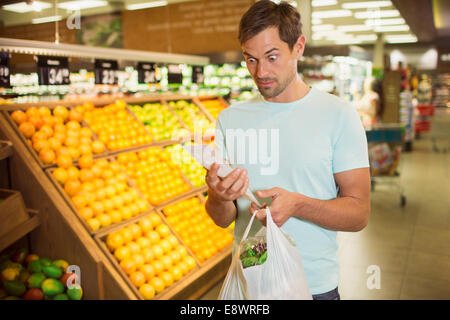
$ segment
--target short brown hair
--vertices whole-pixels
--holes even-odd
[[[272,27],[277,27],[279,32],[280,39],[288,44],[290,50],[292,50],[297,40],[302,34],[302,28],[301,17],[298,11],[291,5],[284,1],[278,4],[275,3],[269,0],[262,0],[253,4],[242,17],[239,27],[239,35],[238,37],[241,45],[248,40],[267,28]]]

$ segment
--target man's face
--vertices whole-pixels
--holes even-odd
[[[281,40],[279,36],[278,28],[274,27],[270,27],[262,31],[258,34],[245,42],[242,46],[243,53],[248,69],[260,92],[266,98],[274,98],[281,94],[289,85],[295,77],[297,73],[297,67],[298,53],[295,48],[291,51],[287,43]]]

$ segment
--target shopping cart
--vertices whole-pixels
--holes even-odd
[[[400,195],[400,203],[402,207],[406,205],[406,197],[404,193],[404,190],[400,182],[400,160],[405,132],[405,128],[401,125],[397,124],[376,124],[376,125],[366,128],[366,134],[368,143],[371,178],[371,190],[375,192],[375,185],[379,183],[386,183],[399,191]]]

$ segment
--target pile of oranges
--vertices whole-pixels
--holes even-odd
[[[118,261],[120,266],[140,292],[145,299],[151,299],[156,295],[180,279],[197,265],[194,258],[189,255],[187,250],[171,232],[168,226],[164,224],[160,216],[155,211],[141,220],[137,223],[129,225],[113,233],[109,234],[106,238],[106,245]]]
[[[191,188],[184,180],[180,170],[171,160],[171,155],[168,151],[153,147],[138,152],[124,153],[119,154],[117,158],[118,162],[144,196],[152,205],[157,206],[169,200],[190,190]]]
[[[101,141],[112,151],[120,150],[140,145],[147,144],[152,142],[152,138],[146,131],[144,126],[140,123],[127,111],[125,102],[118,100],[113,104],[108,105],[102,108],[98,108],[87,110],[84,114],[84,119],[86,122],[98,136],[100,141]]]
[[[38,108],[34,107],[28,108],[25,112],[20,110],[12,112],[11,116],[18,126],[22,134],[26,137],[29,144],[38,154],[41,161],[45,164],[55,164],[65,167],[73,163],[71,162],[83,155],[100,154],[105,152],[105,146],[103,142],[93,139],[93,134],[92,130],[81,125],[83,114],[86,110],[91,110],[94,106],[89,103],[85,103],[70,110],[62,106],[58,106],[52,110],[46,107],[42,107]]]
[[[221,111],[227,107],[226,105],[219,100],[217,99],[214,99],[210,100],[205,100],[201,101],[201,102],[207,111],[217,120],[218,116]]]
[[[125,174],[121,172],[120,165],[114,161],[109,162],[105,159],[94,160],[91,155],[83,155],[78,161],[78,167],[74,166],[60,167],[53,171],[53,175],[58,182],[62,185],[65,191],[72,201],[79,214],[87,223],[93,231],[97,230],[101,227],[106,227],[112,224],[127,220],[149,210],[149,206],[147,201],[140,197],[138,190],[129,187],[127,178]]]
[[[195,197],[163,207],[163,212],[167,220],[183,241],[194,254],[200,262],[205,261],[226,247],[233,242],[233,237],[229,230],[217,226],[209,216],[206,211],[204,204],[201,203],[199,197]]]

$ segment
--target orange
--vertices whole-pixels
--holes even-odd
[[[126,246],[122,246],[118,248],[114,251],[114,256],[120,261],[125,260],[123,259],[127,259],[131,256],[131,252],[130,249]],[[126,243],[125,239],[124,238],[124,243]],[[123,237],[123,234],[122,235]]]
[[[159,260],[154,260],[150,263],[154,269],[155,275],[158,275],[164,271],[164,267],[163,263]]]
[[[42,149],[39,153],[39,157],[44,164],[50,164],[54,162],[56,157],[55,153],[52,149],[48,148],[44,148],[46,149]]]
[[[97,178],[101,177],[102,171],[102,167],[97,164],[99,163],[95,163],[92,167],[91,169],[93,172],[96,178],[97,176]]]
[[[104,213],[104,206],[102,202],[98,201],[95,201],[90,205],[93,211],[94,215],[94,216],[98,216]]]
[[[146,300],[150,300],[153,298],[154,298],[156,292],[153,286],[147,283],[144,283],[139,289],[139,291],[144,299]]]
[[[75,137],[71,136],[67,136],[64,142],[64,145],[70,148],[77,148],[79,143],[79,139]],[[77,152],[79,152],[78,149]]]
[[[164,224],[161,224],[156,227],[156,231],[159,233],[162,238],[164,238],[170,235],[171,234],[170,230],[168,226]]]
[[[182,273],[182,275],[184,275],[188,273],[189,272],[189,268],[187,264],[188,263],[186,263],[182,261],[180,262],[176,265],[180,270]]]
[[[92,218],[93,216],[93,210],[89,207],[85,207],[80,209],[79,210],[80,214],[85,221],[86,221]]]
[[[119,209],[123,209],[126,207],[123,207],[124,201],[123,203],[123,198],[119,195],[115,196],[112,199],[114,202],[116,208]],[[131,213],[130,211],[130,215],[131,217]]]
[[[102,202],[104,206],[105,210],[105,212],[110,213],[113,211],[114,207],[114,204],[112,200],[108,199],[104,199]],[[122,220],[120,212],[118,210],[114,210],[117,214],[121,221],[121,218]]]
[[[181,254],[177,251],[175,250],[171,250],[173,251],[170,251],[168,255],[172,260],[173,264],[174,264],[178,263],[181,259],[182,258]]]
[[[35,133],[34,133],[31,139],[32,139],[32,142],[35,143],[39,141],[47,141],[48,137],[46,134],[40,131],[39,131]]]
[[[148,231],[146,234],[146,236],[150,241],[152,245],[153,245],[159,242],[160,240],[160,234],[153,230],[152,231]]]
[[[164,251],[160,245],[157,244],[152,246],[152,249],[154,253],[154,255],[156,259],[160,259],[164,254]]]
[[[12,113],[11,116],[16,123],[16,124],[20,124],[19,125],[27,120],[27,116],[23,111],[17,110]]]
[[[94,218],[91,218],[87,220],[87,223],[92,230],[95,231],[99,229],[100,227],[100,223],[98,219]]]
[[[95,164],[102,168],[103,169],[105,169],[109,164],[107,160],[105,159],[100,159],[98,160],[97,160]]]
[[[140,236],[141,238],[142,232],[141,227],[137,224],[133,224],[129,226],[129,228],[133,235],[133,239],[137,240]]]
[[[142,272],[138,271],[136,271],[130,274],[130,279],[135,286],[139,288],[143,285],[144,285],[146,280],[145,276]]]
[[[176,249],[177,252],[180,253],[181,257],[183,258],[187,256],[188,255],[188,251],[187,250],[184,246],[180,245],[178,245],[178,247]]]
[[[113,251],[123,245],[123,238],[121,234],[116,232],[114,233],[112,233],[107,236],[106,243],[110,251]]]
[[[184,258],[183,261],[184,262],[188,265],[189,270],[193,270],[191,269],[195,268],[196,264],[195,259],[190,256],[188,256]]]
[[[35,116],[40,116],[40,114],[37,108],[35,107],[31,107],[27,109],[26,112],[25,112],[28,117]]]
[[[105,185],[105,181],[101,179],[97,178],[95,178],[95,174],[93,169],[82,169],[85,170],[89,170],[93,173],[95,181],[94,179],[93,181],[95,188],[99,189],[104,187]],[[105,191],[106,193],[106,190]]]
[[[119,211],[117,210],[113,210],[109,212],[109,215],[111,218],[112,223],[118,223],[122,221],[122,217]]]
[[[136,266],[134,260],[131,258],[126,258],[120,261],[120,267],[129,275],[136,271]]]
[[[80,129],[80,136],[90,138],[92,137],[92,131],[88,128],[85,127]]]
[[[144,199],[137,199],[136,204],[138,206],[139,210],[140,214],[141,213],[145,212],[149,210],[149,206],[147,201]],[[153,227],[153,224],[152,225]]]
[[[53,175],[58,182],[63,185],[64,185],[67,180],[68,180],[69,176],[66,170],[67,169],[61,168],[57,168],[53,173]]]
[[[80,153],[78,149],[74,147],[69,147],[69,152],[72,158],[74,159],[78,159],[80,155]]]
[[[102,173],[102,178],[106,180],[110,179],[110,178],[114,177],[114,175],[113,171],[108,169],[104,169]]]
[[[72,198],[72,201],[77,209],[80,209],[86,206],[87,204],[86,198],[84,196],[80,195],[77,195]]]
[[[154,253],[152,248],[148,247],[142,249],[142,252],[141,252],[144,258],[145,263],[150,263],[154,258]]]
[[[72,165],[72,159],[70,155],[66,155],[62,154],[64,155],[59,155],[56,160],[58,167],[67,169],[71,167]]]
[[[124,240],[124,243],[128,243],[128,242],[132,241],[133,237],[133,235],[129,229],[130,228],[125,227],[119,231],[122,235]]]
[[[86,154],[81,156],[78,163],[79,167],[83,169],[84,168],[91,168],[93,164],[94,161],[93,160],[92,155],[91,155]]]
[[[172,248],[175,248],[178,244],[178,240],[175,235],[172,235],[172,234],[167,237],[166,236],[166,240],[170,243]]]
[[[81,128],[81,126],[79,122],[71,120],[66,123],[66,126],[67,130],[79,131]]]
[[[136,269],[140,269],[145,263],[144,257],[140,254],[136,254],[132,255],[131,259],[133,259],[135,261]]]
[[[29,122],[38,130],[44,125],[44,121],[42,119],[40,115],[36,116],[30,116],[28,119]]]
[[[106,227],[110,225],[112,223],[111,218],[109,215],[102,213],[104,214],[101,214],[97,217],[100,222],[100,223],[102,227]]]
[[[140,247],[136,242],[132,241],[129,241],[127,245],[130,250],[130,251],[132,254],[136,254],[140,253],[141,248]]]
[[[159,244],[163,250],[165,254],[169,253],[172,247],[169,241],[165,239],[164,239],[160,241]]]
[[[53,136],[53,132],[54,134],[52,127],[49,125],[43,125],[38,132],[40,132],[47,136],[48,137],[49,137]]]
[[[92,153],[92,149],[90,145],[86,143],[84,143],[80,141],[81,144],[79,145],[78,149],[80,153],[80,154],[85,155],[91,155]]]
[[[167,270],[171,267],[173,262],[171,258],[169,257],[171,256],[166,255],[164,256],[162,256],[160,260],[163,264],[165,270]]]
[[[53,115],[56,116],[60,117],[66,121],[69,115],[69,111],[65,107],[61,106],[57,106],[53,111]]]
[[[79,169],[73,166],[72,166],[67,169],[68,179],[71,180],[77,180],[79,177]]]
[[[173,267],[169,269],[170,274],[171,274],[174,281],[177,281],[181,279],[183,275],[182,269],[178,266],[173,266]]]
[[[75,195],[81,191],[81,185],[79,181],[77,180],[69,180],[71,179],[67,180],[65,184],[64,183],[64,188],[67,194],[71,197],[75,196]]]
[[[149,281],[154,277],[155,273],[153,266],[150,264],[144,264],[140,269],[140,271],[144,274],[146,281]]]
[[[139,214],[140,213],[139,208],[135,203],[131,203],[128,207],[133,217]]]
[[[151,213],[149,216],[150,220],[151,218],[152,224],[155,228],[156,227],[162,222],[162,220],[160,216],[156,213]]]
[[[139,237],[136,241],[142,249],[145,248],[149,248],[151,244],[150,240],[148,238],[144,237]]]
[[[162,279],[158,277],[155,277],[151,279],[149,284],[154,288],[156,293],[159,293],[163,291],[165,287],[165,283]]]
[[[146,233],[147,232],[151,230],[152,230],[153,226],[150,218],[149,217],[145,217],[139,221],[139,226],[140,226],[142,231]]]
[[[160,274],[160,278],[164,281],[165,285],[165,287],[168,287],[173,284],[174,280],[171,273],[166,271]]]
[[[95,154],[99,154],[105,152],[105,146],[103,142],[101,141],[94,141],[92,144],[92,149]]]
[[[129,207],[121,207],[119,210],[120,213],[123,220],[127,220],[131,218],[132,218],[132,212]],[[115,202],[115,206],[118,207],[120,207],[121,206],[117,206],[117,202]],[[114,198],[113,201],[114,203]]]
[[[105,192],[104,188],[101,188],[97,190],[95,194],[97,200],[100,201],[104,200],[106,197],[106,190]],[[111,204],[113,208],[114,204],[111,200],[112,203]],[[89,172],[91,172],[90,169]],[[84,168],[83,170],[85,170]]]

